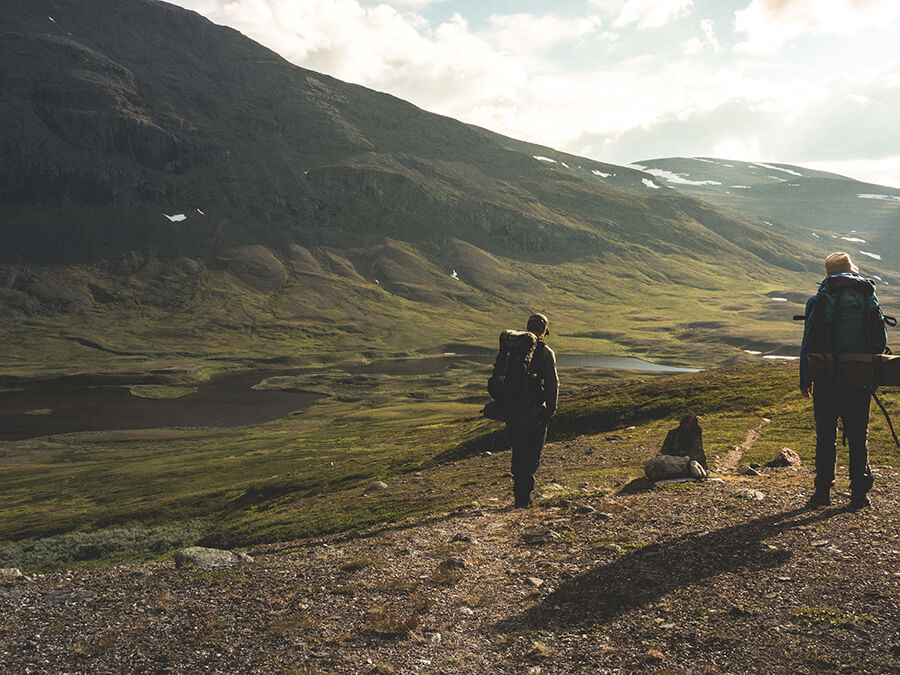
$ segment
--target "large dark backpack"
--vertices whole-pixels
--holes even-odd
[[[876,298],[874,282],[860,277],[839,275],[826,278],[820,286],[807,316],[809,323],[806,349],[808,353],[860,353],[877,354],[884,353],[887,347],[887,335],[885,318]]]
[[[897,320],[892,317],[885,317],[878,303],[874,281],[855,276],[836,275],[824,279],[808,308],[807,314],[793,317],[808,322],[806,338],[806,371],[809,379],[832,384],[866,387],[884,414],[896,444],[900,448],[900,443],[886,409],[875,394],[875,388],[884,385],[900,385],[900,370],[897,357],[881,356],[892,352],[887,346],[887,326],[897,326]]]
[[[516,421],[525,419],[535,404],[536,375],[532,372],[532,361],[538,342],[537,336],[530,332],[525,331],[505,330],[500,335],[498,352],[488,384],[488,392],[496,404],[486,406],[485,415],[507,421]]]

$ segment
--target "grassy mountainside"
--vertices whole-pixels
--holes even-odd
[[[296,67],[237,33],[187,11],[153,0],[21,3],[2,0],[0,158],[0,320],[13,338],[0,347],[6,372],[125,366],[139,362],[285,358],[312,352],[413,351],[465,336],[478,343],[493,342],[498,323],[516,325],[529,309],[543,309],[559,319],[564,347],[592,352],[632,350],[670,359],[680,336],[693,337],[702,321],[704,347],[691,359],[707,363],[740,359],[739,347],[766,341],[785,346],[795,341],[786,310],[772,329],[769,295],[811,285],[802,275],[819,267],[815,247],[771,230],[758,217],[724,212],[700,201],[647,185],[639,172],[566,156],[423,111],[403,101]],[[749,315],[736,322],[729,307],[742,307]]]

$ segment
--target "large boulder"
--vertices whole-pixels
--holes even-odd
[[[698,463],[704,470],[708,470],[707,458],[703,449],[702,432],[698,419],[694,414],[687,414],[681,420],[678,427],[668,432],[660,451],[660,455],[687,456]]]
[[[775,455],[775,457],[765,465],[768,467],[796,467],[801,466],[802,462],[801,459],[796,452],[789,448],[785,447]]]
[[[661,480],[683,478],[703,479],[707,477],[707,472],[699,463],[688,456],[677,456],[661,454],[649,459],[645,465],[645,473],[648,479],[655,482]]]
[[[252,557],[243,553],[237,553],[230,551],[196,546],[183,549],[175,553],[174,561],[177,568],[189,567],[208,568],[230,567],[243,562],[252,562]]]

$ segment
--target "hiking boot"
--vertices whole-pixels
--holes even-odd
[[[871,502],[867,495],[863,494],[861,495],[852,495],[848,507],[850,510],[855,510],[871,506]]]
[[[819,507],[830,506],[832,503],[829,492],[820,492],[816,491],[809,499],[806,504],[807,508],[815,508]]]

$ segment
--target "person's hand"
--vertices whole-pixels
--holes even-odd
[[[805,386],[801,386],[800,389],[802,394],[807,398],[811,398],[812,396],[812,385],[809,385]]]

